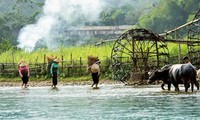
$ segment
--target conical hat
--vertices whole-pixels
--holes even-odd
[[[24,61],[23,61],[18,65],[22,67],[23,66],[27,66],[28,64]]]
[[[59,63],[61,61],[59,60],[61,59],[57,58],[52,61]]]
[[[18,62],[18,66],[23,62],[26,60],[22,59]]]
[[[51,56],[47,56],[47,58],[48,62],[49,62],[53,61],[56,57],[52,55]]]

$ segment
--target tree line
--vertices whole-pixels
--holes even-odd
[[[198,0],[139,0],[109,0],[104,8],[101,12],[97,21],[91,22],[86,22],[85,25],[100,25],[104,26],[119,25],[133,25],[133,27],[140,27],[144,28],[149,29],[158,33],[162,33],[162,32],[170,30],[187,22],[192,20],[197,12],[200,8],[200,1]],[[9,47],[18,45],[17,39],[20,29],[29,24],[32,24],[36,22],[38,17],[41,15],[43,8],[42,8],[46,0],[9,0],[9,2],[2,0],[0,3],[2,7],[0,9],[0,52],[4,51],[5,46],[9,48]]]

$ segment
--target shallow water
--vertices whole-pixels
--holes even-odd
[[[89,87],[91,86],[58,86],[58,90],[53,90],[48,87],[31,87],[27,90],[23,90],[19,87],[0,87],[0,119],[5,120],[72,120],[104,120],[102,119],[111,120],[115,119],[118,120],[130,120],[134,119],[139,120],[150,120],[161,119],[168,120],[177,119],[181,120],[194,119],[200,119],[200,92],[195,89],[194,93],[189,92],[185,93],[183,87],[181,92],[179,93],[171,91],[170,92],[161,90],[160,86],[141,86],[135,87],[120,85],[101,85],[100,89],[94,90]]]

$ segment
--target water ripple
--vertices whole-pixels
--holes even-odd
[[[42,120],[61,120],[65,119],[76,120],[83,120],[94,119],[99,120],[106,119],[129,120],[133,119],[144,120],[150,120],[161,119],[165,120],[178,119],[182,120],[193,119],[200,119],[200,91],[191,92],[185,93],[183,87],[180,87],[181,91],[178,93],[173,91],[165,91],[161,90],[160,86],[125,86],[120,84],[118,85],[101,85],[99,90],[94,90],[89,86],[58,86],[58,90],[53,90],[48,87],[31,87],[27,90],[23,90],[18,87],[4,87],[0,88],[0,102],[1,100],[0,109],[0,119],[7,120],[23,120],[28,119],[33,120],[37,119]]]

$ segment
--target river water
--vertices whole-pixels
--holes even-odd
[[[188,93],[184,93],[184,88],[180,88],[182,91],[179,93],[172,91],[165,91],[161,90],[160,86],[156,85],[142,86],[126,86],[118,84],[113,85],[100,85],[100,89],[95,90],[90,88],[90,86],[58,86],[58,90],[53,90],[49,87],[31,87],[27,90],[23,90],[19,87],[0,87],[0,120],[156,120],[154,119],[163,120],[171,120],[175,119],[182,120],[195,120],[200,119],[200,91],[195,90],[192,94],[190,89]]]

